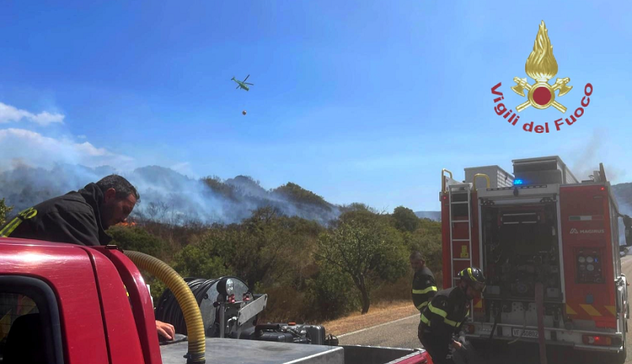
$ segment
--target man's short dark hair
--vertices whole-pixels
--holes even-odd
[[[413,251],[415,252],[412,252],[409,259],[411,260],[420,261],[424,261],[424,259],[422,253],[418,251]]]
[[[96,183],[99,188],[105,193],[109,188],[114,188],[116,191],[116,198],[121,199],[126,199],[131,193],[135,198],[138,203],[140,200],[140,196],[135,187],[127,180],[123,177],[115,174],[113,174],[103,178]]]

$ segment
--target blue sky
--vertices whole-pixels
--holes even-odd
[[[511,159],[559,154],[581,178],[603,161],[613,183],[632,181],[628,168],[632,157],[629,97],[632,31],[630,2],[609,2],[607,6],[587,1],[543,2],[511,2],[359,1],[241,1],[83,2],[3,2],[0,11],[0,144],[5,146],[2,168],[11,168],[10,159],[43,166],[59,159],[94,166],[106,163],[122,169],[154,164],[169,167],[194,177],[250,175],[268,189],[292,181],[337,204],[362,202],[386,211],[402,204],[415,210],[439,210],[440,169],[450,168],[460,180],[465,167],[496,164],[511,172]],[[573,90],[558,100],[572,111],[579,106],[585,83],[593,83],[594,92],[583,116],[575,124],[549,134],[527,133],[496,116],[490,88],[501,81],[506,104],[513,109],[525,100],[511,91],[513,77],[527,77],[523,68],[544,19],[559,68],[557,77],[570,77]],[[563,115],[552,107],[542,111],[531,108],[520,113],[521,121],[552,122]],[[253,85],[249,92],[235,89],[230,77],[242,78],[249,74]]]

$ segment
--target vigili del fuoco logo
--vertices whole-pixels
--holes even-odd
[[[540,25],[532,51],[527,59],[525,66],[525,73],[536,82],[532,84],[525,78],[514,77],[515,86],[511,87],[512,91],[528,99],[515,107],[516,112],[508,108],[500,101],[504,100],[504,94],[498,90],[502,85],[501,81],[492,88],[492,94],[498,96],[494,100],[496,114],[504,118],[512,125],[517,125],[520,118],[517,114],[530,107],[542,110],[553,107],[562,113],[566,113],[567,109],[561,102],[557,101],[555,91],[558,91],[557,99],[571,92],[570,77],[557,78],[554,84],[550,86],[549,81],[558,73],[558,65],[553,54],[553,48],[544,21]],[[590,102],[590,97],[593,91],[593,84],[587,83],[584,88],[584,94],[581,100],[581,106],[577,107],[568,117],[560,118],[554,121],[550,127],[548,121],[542,125],[531,121],[523,123],[523,130],[528,132],[547,133],[554,128],[559,132],[564,124],[573,125],[584,113]]]

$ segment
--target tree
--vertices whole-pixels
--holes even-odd
[[[201,243],[201,254],[220,257],[228,270],[245,281],[252,290],[258,284],[276,282],[284,278],[284,274],[292,267],[292,263],[304,255],[306,239],[310,233],[310,229],[314,229],[313,224],[304,224],[302,219],[282,216],[274,208],[266,207],[256,210],[250,218],[246,219],[239,225],[235,224],[208,231]]]
[[[6,216],[13,210],[13,206],[7,206],[5,203],[5,199],[3,198],[1,199],[0,200],[0,227],[4,226],[6,222]]]
[[[277,193],[286,197],[292,201],[296,203],[310,204],[313,205],[318,206],[326,210],[331,210],[331,205],[324,200],[321,196],[317,195],[310,191],[305,189],[298,185],[290,182],[289,181],[286,185],[278,187],[271,192]]]
[[[342,213],[345,213],[355,211],[362,211],[376,213],[378,211],[369,206],[365,204],[357,202],[347,205],[343,205],[339,208]]]
[[[399,232],[389,225],[383,217],[366,211],[355,211],[353,219],[347,216],[334,228],[330,232],[322,234],[319,239],[319,259],[333,265],[350,276],[359,292],[362,304],[362,314],[368,313],[370,304],[370,291],[376,285],[385,281],[393,281],[405,274],[407,268],[406,259],[406,252]]]
[[[411,209],[402,206],[398,206],[400,207],[395,208],[392,216],[394,220],[395,226],[398,230],[412,232],[416,230],[420,223],[420,220]]]
[[[318,273],[312,278],[307,281],[307,301],[310,305],[313,317],[326,320],[333,320],[349,312],[357,307],[358,300],[350,298],[353,292],[354,284],[350,276],[339,269],[339,267],[323,262]]]
[[[410,252],[415,251],[419,251],[424,255],[426,266],[432,271],[433,271],[438,282],[442,281],[442,242],[441,223],[427,219],[420,219],[419,228],[411,233],[407,232],[403,233],[405,244]]]

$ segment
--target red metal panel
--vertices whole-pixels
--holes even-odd
[[[423,352],[418,354],[399,361],[395,360],[394,363],[401,364],[433,364],[432,360],[429,354],[425,351]]]
[[[456,222],[458,223],[454,223],[452,228],[453,234],[452,238],[455,239],[468,239],[468,233],[469,227],[467,222]],[[462,216],[464,217],[458,218],[458,221],[462,221],[467,219],[467,216]]]
[[[149,364],[161,364],[162,360],[159,346],[157,330],[155,324],[155,318],[150,294],[140,272],[131,260],[114,246],[93,248],[99,250],[107,256],[114,264],[127,290],[132,307],[133,314],[138,332],[145,362]]]
[[[560,193],[562,237],[564,253],[564,266],[566,299],[572,308],[582,304],[584,309],[575,310],[577,314],[572,316],[577,319],[584,319],[591,320],[598,316],[592,308],[598,311],[600,307],[615,306],[614,264],[611,252],[612,232],[611,233],[609,201],[607,189],[601,190],[602,186],[596,185],[580,186],[561,187]],[[577,254],[580,249],[593,249],[600,252],[601,265],[604,283],[587,283],[581,284],[577,282]],[[570,221],[569,216],[603,216],[603,219],[595,219],[583,221]],[[592,297],[592,302],[586,298]]]
[[[112,363],[144,363],[143,353],[131,308],[123,282],[112,262],[97,250],[93,248],[88,250],[92,257],[97,274],[98,283],[98,287],[101,294],[106,330],[108,337],[108,341]],[[153,335],[156,336],[155,325]]]
[[[26,275],[41,279],[49,284],[58,297],[63,339],[65,345],[64,356],[67,364],[82,363],[105,364],[109,362],[102,317],[93,267],[89,256],[81,246],[58,243],[54,244],[15,238],[0,238],[0,253],[0,274],[13,274]]]

